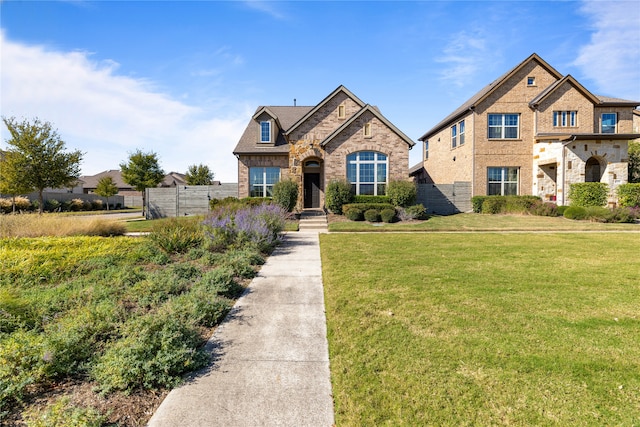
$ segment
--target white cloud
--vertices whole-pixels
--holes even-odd
[[[8,40],[4,33],[0,31],[0,43],[2,68],[0,72],[0,111],[3,116],[31,119],[37,117],[54,125],[69,149],[79,149],[85,153],[82,169],[83,174],[93,174],[108,169],[115,169],[137,148],[158,153],[163,168],[167,171],[185,172],[190,164],[206,163],[214,172],[217,179],[227,182],[237,182],[237,164],[232,152],[251,114],[250,107],[243,105],[225,105],[224,116],[214,117],[215,113],[178,101],[154,89],[151,82],[117,74],[118,64],[112,61],[99,62],[92,59],[92,55],[86,52],[58,52],[39,46],[31,46]],[[8,131],[1,125],[0,133],[3,145],[8,137]]]
[[[587,78],[591,79],[596,83],[599,94],[631,99],[640,101],[640,79],[638,75],[640,68],[640,5],[635,1],[624,1],[606,2],[589,0],[583,3],[581,11],[588,19],[593,27],[593,31],[589,43],[581,47],[574,65],[578,66]]]
[[[443,55],[434,60],[447,66],[440,72],[441,79],[457,86],[462,87],[474,79],[478,71],[482,69],[484,64],[487,59],[485,39],[479,34],[470,34],[464,31],[449,36],[449,41],[443,50]]]
[[[262,0],[245,0],[244,3],[249,7],[272,16],[273,18],[280,19],[285,19],[286,17],[275,5],[281,5],[281,3],[277,2]]]

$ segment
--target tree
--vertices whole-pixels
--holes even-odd
[[[43,189],[48,188],[60,188],[72,186],[77,182],[80,172],[80,165],[83,155],[80,150],[65,152],[65,143],[49,122],[42,122],[37,118],[31,122],[26,119],[19,123],[15,118],[8,118],[2,117],[3,121],[10,133],[11,138],[5,142],[10,146],[7,151],[10,164],[9,186],[14,191],[29,188],[38,191],[39,213],[43,213]]]
[[[16,208],[15,200],[16,196],[29,193],[35,190],[33,187],[29,187],[21,178],[21,174],[17,161],[19,158],[18,153],[12,152],[6,152],[0,151],[0,195],[10,195],[12,198],[12,209],[15,214]]]
[[[210,170],[208,166],[201,164],[197,165],[193,165],[189,166],[186,175],[186,181],[188,185],[210,185],[214,177],[214,173]]]
[[[636,141],[630,141],[628,151],[629,158],[628,167],[628,183],[640,183],[640,142]]]
[[[106,197],[107,201],[107,212],[109,209],[109,197],[113,196],[118,193],[118,188],[111,176],[105,176],[98,181],[95,191],[99,196]]]
[[[165,174],[163,170],[160,168],[157,154],[153,152],[145,153],[138,149],[133,153],[130,154],[128,161],[120,164],[121,172],[124,181],[132,186],[138,191],[142,192],[143,210],[143,216],[145,215],[146,203],[146,199],[145,192],[146,188],[156,187],[163,179]]]

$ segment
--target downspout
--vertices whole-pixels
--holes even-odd
[[[564,206],[566,202],[566,181],[567,183],[566,176],[566,146],[575,141],[577,135],[573,135],[571,139],[562,145],[562,204],[560,205]]]
[[[472,146],[471,150],[472,150],[471,156],[472,160],[471,183],[471,195],[473,198],[475,191],[475,177],[476,165],[475,167],[476,160],[476,156],[475,143],[476,139],[475,116],[475,106],[471,106],[469,109],[471,111],[472,123]]]

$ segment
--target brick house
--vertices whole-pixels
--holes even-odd
[[[568,204],[569,184],[581,182],[603,182],[609,185],[609,203],[616,202],[615,188],[628,180],[628,141],[638,137],[633,128],[634,109],[640,102],[631,101],[594,95],[570,75],[563,76],[535,53],[514,68],[481,90],[443,120],[418,139],[423,142],[423,161],[411,169],[410,173],[417,182],[443,184],[470,181],[473,195],[536,195],[547,201],[554,201],[560,205]]]
[[[415,143],[384,117],[376,107],[366,104],[343,86],[339,86],[316,106],[259,106],[252,117],[233,152],[238,159],[239,197],[270,197],[274,183],[284,179],[293,179],[299,185],[299,197],[297,209],[324,207],[325,187],[333,180],[349,180],[355,194],[384,195],[389,180],[407,179],[409,151]]]

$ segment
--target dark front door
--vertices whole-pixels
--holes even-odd
[[[320,173],[304,173],[304,208],[320,208]]]

